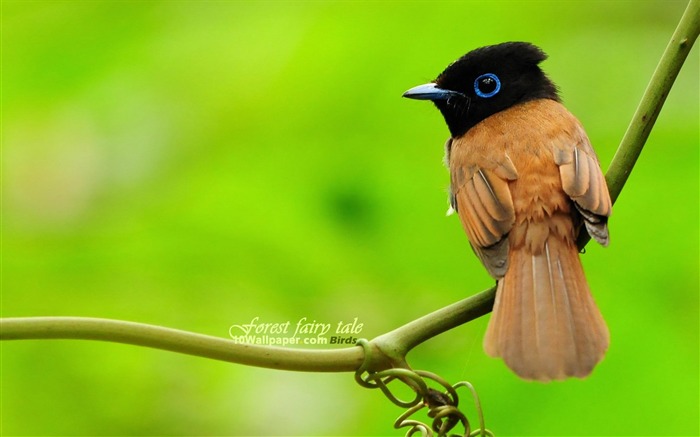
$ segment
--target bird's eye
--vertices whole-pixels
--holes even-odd
[[[484,98],[489,98],[494,96],[499,92],[501,87],[501,83],[499,79],[495,74],[491,73],[486,73],[476,78],[474,85],[474,89],[477,96]]]

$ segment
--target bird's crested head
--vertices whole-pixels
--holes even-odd
[[[404,97],[433,101],[443,115],[453,137],[461,136],[481,121],[496,113],[523,102],[542,98],[560,101],[556,87],[539,67],[539,63],[546,59],[547,55],[535,45],[524,42],[509,42],[475,49],[452,63],[431,83],[412,88],[405,93]]]

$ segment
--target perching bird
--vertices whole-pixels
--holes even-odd
[[[611,213],[611,199],[596,156],[581,124],[561,103],[555,86],[538,65],[548,56],[536,46],[522,42],[509,42],[473,50],[447,67],[433,83],[413,87],[403,97],[433,101],[442,114],[452,135],[446,144],[446,160],[450,173],[450,205],[458,214],[473,249],[497,284],[495,303],[484,341],[486,354],[500,356],[519,377],[544,381],[587,376],[603,357],[609,345],[608,329],[591,295],[580,261],[576,244],[578,234],[583,228],[600,244],[608,246],[607,220]]]

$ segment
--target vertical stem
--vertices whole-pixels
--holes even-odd
[[[613,158],[606,174],[606,179],[611,198],[614,203],[621,192],[646,142],[667,97],[688,55],[700,32],[700,0],[691,0],[688,5],[661,58],[644,93],[643,97]],[[581,231],[576,242],[579,248],[583,249],[590,239],[587,232]]]
[[[618,197],[634,166],[650,133],[673,84],[680,70],[700,32],[700,0],[691,0],[688,5],[676,29],[655,70],[642,99],[611,163],[606,176],[609,189],[613,202]]]

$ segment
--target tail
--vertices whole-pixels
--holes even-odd
[[[609,345],[609,335],[607,327],[591,295],[575,245],[550,234],[540,254],[532,255],[525,247],[511,248],[509,255],[509,266],[505,277],[499,280],[493,312],[484,340],[485,352],[491,356],[500,356],[511,369],[522,378],[546,381],[574,376],[581,378],[587,376],[603,357]]]

